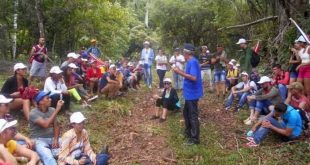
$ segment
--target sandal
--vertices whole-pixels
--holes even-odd
[[[258,145],[260,144],[257,144],[253,141],[251,141],[247,143],[246,142],[245,147],[251,148],[260,146]]]

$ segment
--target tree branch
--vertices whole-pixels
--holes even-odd
[[[259,19],[255,21],[243,24],[236,25],[225,27],[219,28],[218,31],[221,31],[226,29],[230,29],[244,27],[250,26],[260,23],[271,20],[277,19],[279,17],[277,16],[271,16],[267,17],[264,18],[260,19]]]

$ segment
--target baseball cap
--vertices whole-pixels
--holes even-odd
[[[266,76],[263,76],[259,79],[261,80],[256,83],[262,84],[267,82],[271,82],[271,79],[270,78]]]
[[[191,51],[195,51],[195,47],[191,44],[189,43],[185,43],[184,46],[184,50]]]
[[[131,67],[132,65],[133,67],[133,63],[129,62],[127,65]]]
[[[201,46],[201,48],[203,48],[207,49],[209,48],[205,45]]]
[[[288,85],[287,86],[288,89],[296,89],[303,90],[304,89],[303,85],[299,82],[293,82],[292,84]]]
[[[98,41],[95,39],[93,39],[92,38],[91,43],[96,42]]]
[[[306,43],[306,42],[305,38],[301,35],[302,36],[298,36],[300,37],[296,40],[294,41],[297,42],[301,42]]]
[[[115,64],[111,64],[109,68],[116,68],[116,65]]]
[[[246,44],[247,42],[244,38],[240,38],[236,44]]]
[[[6,104],[11,102],[12,101],[14,100],[11,98],[6,98],[4,95],[0,95],[0,104]]]
[[[168,82],[172,83],[172,80],[170,78],[166,78],[162,81],[164,82]]]
[[[242,72],[241,75],[249,76],[248,75],[248,73],[246,72]]]
[[[15,120],[8,122],[8,121],[4,119],[0,119],[0,133],[2,133],[5,129],[15,126],[17,124],[17,120]]]
[[[234,66],[233,62],[231,61],[227,64]]]
[[[150,42],[149,41],[145,41],[143,44],[146,45],[144,44],[149,45],[150,45]]]
[[[40,91],[35,98],[35,101],[38,103],[46,96],[50,94],[50,92],[48,92]]]
[[[79,68],[73,63],[71,63],[67,66],[74,69],[75,69]]]
[[[67,55],[68,58],[72,57],[71,58],[77,59],[80,55],[73,52],[69,53]]]
[[[81,112],[74,112],[70,117],[70,123],[79,123],[83,122],[86,118],[84,116]]]
[[[52,73],[59,74],[63,72],[59,67],[60,66],[53,66],[50,71],[50,73]]]
[[[14,72],[19,69],[24,69],[28,67],[22,63],[16,63],[14,66]]]

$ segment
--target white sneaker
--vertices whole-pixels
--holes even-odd
[[[98,98],[98,95],[97,95],[93,96],[93,97],[88,99],[87,101],[89,102],[94,100]]]
[[[248,119],[243,120],[244,124],[248,122],[250,119],[250,117],[246,118]]]
[[[243,124],[248,125],[252,125],[252,123],[253,125],[252,120],[249,120]]]

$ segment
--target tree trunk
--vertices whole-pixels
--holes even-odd
[[[14,31],[12,35],[12,51],[13,59],[16,59],[16,49],[17,45],[16,47],[17,41],[17,24],[18,26],[17,22],[18,14],[17,8],[18,10],[18,0],[14,0],[14,8],[13,21],[13,25]]]
[[[40,38],[44,38],[45,37],[44,30],[43,21],[40,5],[40,0],[35,0],[35,8],[38,22],[38,26],[40,35]]]

